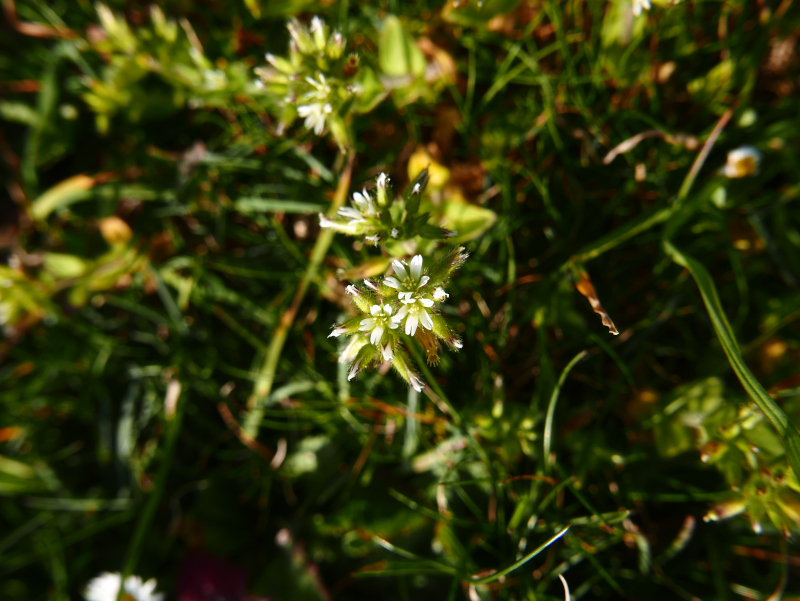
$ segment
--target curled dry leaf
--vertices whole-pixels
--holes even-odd
[[[577,291],[587,298],[594,312],[601,316],[603,325],[605,325],[613,335],[619,335],[619,332],[608,314],[603,308],[598,298],[595,290],[587,272],[581,270],[579,273],[579,278],[576,284]]]

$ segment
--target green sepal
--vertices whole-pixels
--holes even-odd
[[[446,253],[437,256],[429,265],[426,274],[431,278],[427,286],[433,287],[442,286],[451,278],[453,274],[467,259],[468,255],[463,247],[458,246]]]
[[[415,389],[417,392],[421,392],[424,384],[415,371],[412,366],[411,360],[403,350],[397,349],[394,353],[391,363],[395,370],[406,382],[410,387]]]
[[[452,349],[457,351],[461,349],[463,345],[461,339],[451,328],[443,316],[436,314],[431,314],[429,312],[433,325],[433,334],[438,338],[442,340]]]

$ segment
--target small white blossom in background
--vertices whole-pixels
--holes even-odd
[[[287,25],[290,36],[288,56],[279,56],[269,53],[265,54],[266,64],[255,69],[257,87],[274,96],[276,104],[280,110],[277,131],[280,136],[298,117],[304,119],[304,127],[320,137],[328,130],[342,150],[352,146],[352,135],[342,112],[353,105],[352,98],[362,92],[355,79],[359,63],[358,57],[354,55],[344,55],[346,41],[340,32],[334,31],[319,17],[315,16],[307,27],[294,18]]]
[[[643,10],[650,10],[652,7],[650,0],[632,0],[632,11],[634,16],[638,16],[642,14]]]
[[[117,601],[121,583],[121,574],[106,572],[91,580],[87,585],[83,594],[87,601]],[[123,601],[163,601],[165,595],[154,592],[157,584],[155,579],[144,581],[138,576],[131,576],[126,577],[123,589]]]
[[[723,169],[723,174],[729,178],[741,178],[757,174],[759,170],[762,155],[760,151],[751,146],[744,146],[728,152],[726,163]]]

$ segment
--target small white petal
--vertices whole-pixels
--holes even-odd
[[[412,336],[415,334],[418,324],[419,320],[417,315],[409,315],[406,321],[405,326],[405,333]]]
[[[405,268],[404,264],[399,261],[395,260],[392,264],[396,275],[399,280],[402,281],[408,278],[408,273]]]
[[[384,332],[384,328],[382,326],[378,326],[371,332],[370,339],[370,343],[377,346]]]
[[[374,318],[366,318],[361,321],[359,328],[359,331],[368,331],[374,328],[376,323]]]
[[[360,297],[360,293],[357,288],[353,285],[348,285],[346,288],[346,293],[351,294],[349,295]]]
[[[371,315],[376,316],[380,314],[382,309],[379,305],[373,305],[370,307],[370,311]]]
[[[384,284],[390,287],[395,289],[399,289],[401,285],[398,279],[392,276],[389,276],[384,279]]]
[[[420,279],[419,287],[423,287],[424,286],[430,281],[430,277],[428,276],[422,276],[421,281]]]
[[[422,298],[418,301],[425,307],[431,307],[434,305],[434,301],[430,299],[424,298]]]
[[[454,347],[458,349],[462,349],[463,348],[463,344],[460,340],[456,340],[452,343]]]
[[[382,172],[383,173],[380,173],[377,179],[377,184],[378,188],[385,188],[386,185],[388,180],[388,177],[386,173]]]
[[[409,374],[409,379],[411,387],[417,392],[422,392],[423,388],[423,384],[421,380],[417,376],[413,374]]]
[[[400,321],[408,315],[409,311],[409,310],[408,306],[404,305],[399,309],[399,310],[396,316],[394,317],[399,321]]]
[[[396,329],[400,326],[400,322],[402,320],[396,317],[398,316],[393,316],[389,321],[388,325],[390,329]]]
[[[393,350],[391,346],[387,344],[383,347],[382,352],[383,359],[386,361],[390,360],[393,356]]]
[[[421,188],[421,187],[419,183],[416,183],[412,191],[412,194],[420,194]]]
[[[337,337],[345,333],[345,328],[341,327],[335,327],[329,335],[328,338],[333,337]]]
[[[421,323],[423,327],[429,330],[433,330],[433,323],[429,315],[425,309],[422,309],[419,314],[419,318]]]
[[[397,228],[393,228],[391,231],[391,237],[396,238],[398,237],[399,233],[399,232]]]
[[[444,291],[441,287],[437,287],[434,291],[433,296],[434,300],[438,300],[436,301],[442,300],[449,297],[449,294]]]
[[[361,213],[356,209],[352,207],[343,207],[338,210],[338,214],[346,218],[355,219],[361,219],[362,217]]]
[[[421,255],[415,255],[412,259],[410,265],[410,269],[412,278],[416,281],[420,281],[422,274],[422,268],[423,260]]]
[[[388,316],[391,316],[393,311],[391,305],[384,305],[383,308],[384,313]]]

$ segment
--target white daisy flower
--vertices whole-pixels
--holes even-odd
[[[308,130],[313,130],[316,135],[321,135],[325,126],[326,116],[332,112],[332,106],[328,103],[317,102],[306,105],[302,105],[297,108],[298,115],[305,118],[304,125]]]
[[[643,10],[650,10],[652,7],[650,0],[632,0],[632,11],[635,17],[641,15]]]
[[[384,284],[393,288],[401,292],[408,292],[415,293],[427,284],[430,279],[429,276],[422,275],[423,259],[421,255],[417,255],[412,258],[409,266],[403,262],[396,260],[392,262],[395,275],[384,278]]]
[[[119,593],[121,582],[121,574],[106,572],[91,580],[87,585],[83,595],[87,601],[116,601]],[[165,595],[154,592],[157,584],[155,579],[144,581],[138,576],[128,576],[125,580],[123,587],[123,601],[162,601]]]
[[[728,152],[726,163],[723,169],[723,174],[729,178],[742,178],[747,176],[754,175],[758,172],[762,156],[761,152],[752,146],[744,146]]]
[[[387,305],[372,305],[370,309],[371,316],[362,320],[359,329],[362,332],[370,332],[370,343],[376,346],[378,346],[384,332],[388,329],[396,329],[400,326],[398,318],[392,316],[393,311],[391,306]]]

